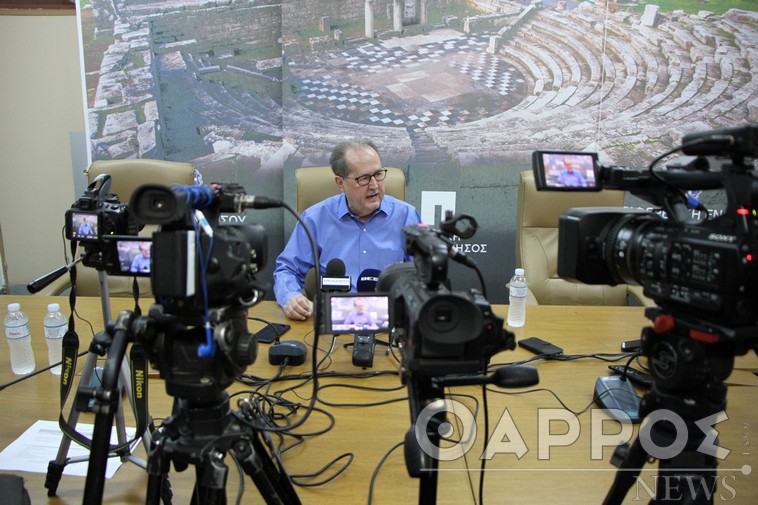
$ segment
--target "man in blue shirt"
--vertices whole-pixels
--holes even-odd
[[[573,162],[570,157],[566,156],[563,161],[564,168],[561,171],[557,179],[557,183],[561,186],[578,187],[587,187],[587,182],[580,170],[575,170],[573,166]]]
[[[133,259],[130,267],[130,271],[136,273],[150,273],[150,258],[151,242],[140,242],[140,254],[136,255]]]
[[[393,263],[411,260],[404,253],[404,226],[420,224],[421,219],[415,208],[405,202],[384,194],[384,181],[386,174],[376,147],[369,139],[345,141],[334,148],[329,162],[335,175],[335,181],[341,192],[314,205],[303,212],[302,218],[310,229],[319,248],[320,270],[323,275],[329,261],[336,258],[343,261],[354,292],[359,274],[366,269],[383,269]],[[303,321],[312,315],[313,303],[303,293],[305,278],[314,261],[310,243],[299,221],[288,242],[276,261],[274,276],[274,293],[287,318]]]
[[[354,308],[346,317],[342,324],[349,325],[351,328],[364,329],[376,328],[376,323],[370,313],[365,310],[365,305],[361,297],[354,300]]]

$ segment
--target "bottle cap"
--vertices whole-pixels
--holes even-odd
[[[526,271],[522,268],[516,268],[515,270],[515,274],[519,276],[523,276],[525,272]]]
[[[18,303],[9,303],[7,307],[9,312],[14,312],[20,310],[20,304]]]
[[[47,306],[48,312],[56,312],[60,310],[60,305],[57,303],[52,303]]]

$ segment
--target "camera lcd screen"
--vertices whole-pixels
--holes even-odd
[[[118,266],[115,275],[146,276],[150,276],[152,263],[151,258],[152,240],[141,237],[112,237],[112,241],[115,245],[116,256],[118,262]]]
[[[541,151],[534,151],[533,156],[533,165],[537,189],[572,191],[598,191],[602,188],[598,187],[596,175],[597,154],[592,152]]]
[[[327,317],[326,326],[327,333],[335,334],[364,332],[381,333],[389,331],[389,295],[380,293],[364,294],[351,293],[347,294],[330,293],[326,298]]]
[[[99,238],[99,231],[100,226],[98,213],[81,211],[70,211],[69,214],[70,223],[68,223],[69,239],[74,240],[85,240],[93,241]]]

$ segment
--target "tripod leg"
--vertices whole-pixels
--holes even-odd
[[[616,464],[618,468],[614,481],[604,501],[604,505],[620,505],[623,501],[628,491],[634,483],[646,461],[647,455],[638,437],[631,446],[627,450],[626,454],[621,461]],[[621,446],[615,450],[614,458],[617,457],[619,449],[626,446]]]
[[[148,478],[146,492],[146,505],[158,505],[162,499],[164,505],[170,505],[172,502],[172,494],[168,477],[170,462],[166,459],[166,455],[164,449],[164,440],[161,433],[156,433],[156,437],[153,441],[151,450],[148,453],[147,468]]]
[[[196,475],[197,483],[191,501],[192,505],[226,505],[226,483],[228,472],[228,468],[223,461],[224,455],[216,451],[210,451],[206,456],[202,468],[196,468]]]
[[[48,489],[48,496],[55,496],[65,465],[68,463],[67,458],[71,442],[69,437],[63,434],[55,460],[49,461],[45,484],[45,488]],[[87,355],[80,378],[80,384],[89,384],[97,363],[97,356],[94,352],[90,351]],[[68,422],[75,430],[80,412],[77,410],[74,402],[71,407],[68,418]]]
[[[280,465],[276,465],[261,441],[258,437],[263,436],[257,433],[252,440],[252,445],[239,442],[233,448],[236,457],[246,474],[250,476],[264,499],[267,505],[300,505],[300,500],[286,473],[282,470]]]

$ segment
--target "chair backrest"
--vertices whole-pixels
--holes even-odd
[[[523,171],[520,178],[516,234],[516,266],[524,267],[530,289],[539,304],[560,305],[627,305],[627,285],[610,286],[606,285],[589,285],[560,278],[557,274],[558,234],[559,216],[569,208],[599,206],[622,207],[624,203],[624,191],[603,190],[599,192],[579,192],[537,191],[532,171]]]
[[[297,209],[298,214],[302,213],[307,208],[324,199],[339,193],[339,189],[335,181],[335,176],[330,166],[316,167],[300,168],[295,171],[296,187]],[[404,201],[406,184],[405,174],[401,169],[385,167],[388,171],[384,184],[386,194]]]
[[[173,184],[194,185],[195,168],[191,163],[146,159],[122,159],[120,160],[98,160],[85,170],[90,184],[97,176],[105,173],[111,175],[110,193],[118,196],[121,203],[128,203],[134,190],[144,184],[150,183],[168,185]],[[80,296],[100,296],[99,275],[96,269],[79,265],[77,269],[76,294]],[[109,295],[117,297],[131,297],[133,293],[133,276],[109,276],[108,281]],[[149,277],[138,278],[140,297],[152,297]],[[60,294],[60,289],[68,287],[68,283],[64,285],[50,285],[38,294]],[[149,237],[158,226],[146,225],[138,235]]]

